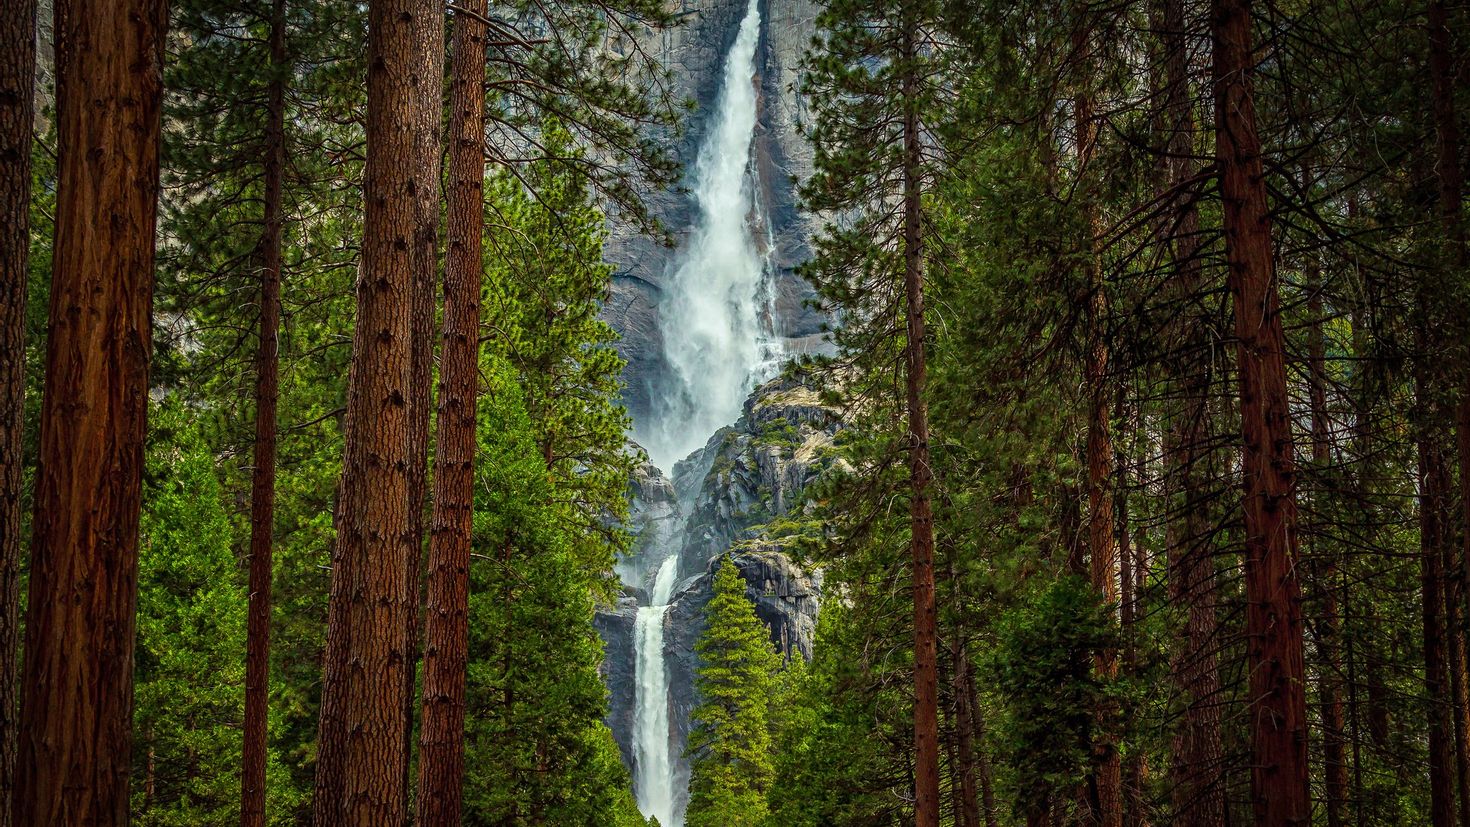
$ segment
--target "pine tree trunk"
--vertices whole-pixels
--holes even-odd
[[[9,827],[16,753],[19,626],[18,614],[21,549],[22,434],[24,415],[25,360],[24,329],[28,275],[29,224],[37,9],[36,0],[15,0],[9,11],[0,16],[0,337],[0,461],[0,827]]]
[[[1207,458],[1209,430],[1210,363],[1201,310],[1193,310],[1204,287],[1199,256],[1199,221],[1194,192],[1186,188],[1194,175],[1195,123],[1188,76],[1188,48],[1183,0],[1164,0],[1165,104],[1169,112],[1169,183],[1173,205],[1172,255],[1178,294],[1187,309],[1178,318],[1180,358],[1175,372],[1182,404],[1172,412],[1166,447],[1172,495],[1166,534],[1169,601],[1185,608],[1185,634],[1169,660],[1172,678],[1187,703],[1173,739],[1171,774],[1174,819],[1182,827],[1221,827],[1225,822],[1225,796],[1220,774],[1223,753],[1217,655],[1218,624],[1215,568],[1202,466]]]
[[[1094,240],[1099,227],[1095,207],[1084,194],[1087,259],[1086,273],[1089,293],[1087,346],[1085,376],[1088,399],[1088,421],[1086,441],[1087,469],[1089,580],[1104,604],[1112,607],[1118,602],[1117,561],[1112,495],[1113,449],[1109,414],[1112,396],[1107,378],[1109,354],[1106,338],[1107,297]],[[1105,827],[1121,827],[1123,806],[1120,754],[1113,726],[1114,711],[1105,700],[1094,712],[1095,723],[1092,750],[1092,822]],[[1091,99],[1084,93],[1075,99],[1079,176],[1085,176],[1095,146],[1096,130]],[[1094,670],[1099,681],[1107,684],[1117,678],[1117,652],[1109,647],[1094,652]],[[1081,49],[1086,49],[1085,38],[1079,37]]]
[[[1470,677],[1467,673],[1465,623],[1467,582],[1466,562],[1470,562],[1470,344],[1470,330],[1463,319],[1459,328],[1461,374],[1457,384],[1461,393],[1457,421],[1463,515],[1462,544],[1455,546],[1448,519],[1443,531],[1446,573],[1446,618],[1450,634],[1450,671],[1453,696],[1456,759],[1461,824],[1470,826]],[[1450,272],[1464,272],[1470,261],[1462,215],[1463,175],[1460,163],[1460,139],[1455,107],[1455,65],[1448,12],[1442,0],[1429,0],[1427,14],[1432,107],[1437,139],[1436,167],[1439,183],[1439,208],[1444,234],[1444,262]]]
[[[244,729],[243,733],[241,827],[265,827],[266,779],[269,702],[272,569],[275,493],[279,342],[282,266],[285,87],[286,71],[285,26],[285,0],[272,0],[269,41],[272,75],[268,88],[264,182],[264,231],[261,241],[260,311],[255,369],[255,435],[251,496],[251,521]]]
[[[918,99],[916,10],[906,2],[902,11],[903,177],[903,219],[904,295],[906,303],[905,379],[911,495],[911,549],[913,574],[915,687],[914,718],[916,827],[938,827],[940,814],[938,720],[937,623],[933,561],[935,541],[929,488],[932,481],[927,406],[925,396],[926,371],[921,212],[921,150],[917,107]]]
[[[1217,150],[1229,286],[1233,301],[1237,347],[1243,447],[1246,625],[1252,755],[1252,808],[1258,825],[1306,825],[1310,819],[1302,625],[1300,601],[1294,455],[1284,359],[1284,345],[1263,166],[1249,76],[1254,66],[1249,0],[1212,0]]]
[[[958,803],[956,807],[956,823],[962,827],[980,827],[980,809],[977,783],[975,735],[971,670],[968,652],[964,644],[961,630],[957,629],[951,643],[950,651],[954,672],[952,688],[955,708],[956,749],[957,757],[955,768]]]
[[[55,8],[58,152],[57,204],[46,368],[26,627],[27,631],[13,819],[19,825],[125,824],[128,816],[133,662],[141,485],[152,342],[151,320],[166,4],[161,0],[59,0]]]
[[[420,179],[430,184],[417,189],[417,224],[414,235],[414,283],[412,303],[412,364],[409,391],[409,515],[412,549],[405,574],[411,603],[406,630],[409,664],[404,673],[404,755],[402,783],[405,797],[410,794],[414,715],[416,706],[415,681],[420,650],[419,641],[420,615],[424,607],[423,572],[428,448],[433,362],[435,299],[440,211],[439,171],[443,122],[444,18],[441,10],[426,30],[419,51],[422,77],[434,79],[417,87],[412,103],[416,162],[421,165]]]
[[[1443,457],[1435,440],[1426,430],[1418,439],[1422,612],[1425,683],[1428,706],[1428,765],[1432,827],[1448,827],[1455,823],[1454,762],[1444,622],[1443,578],[1441,545],[1445,542],[1444,503],[1448,481]]]
[[[1319,642],[1322,663],[1319,681],[1320,710],[1323,732],[1325,810],[1328,827],[1343,826],[1348,787],[1345,741],[1344,708],[1339,684],[1342,666],[1339,646],[1342,634],[1336,589],[1339,578],[1336,551],[1318,555],[1320,565],[1316,573],[1322,589],[1322,631]],[[1325,315],[1322,300],[1320,266],[1313,260],[1306,265],[1305,280],[1308,292],[1308,314],[1311,320],[1308,332],[1308,372],[1312,454],[1313,463],[1320,473],[1327,469],[1331,461],[1329,426],[1327,418],[1325,345],[1322,326]]]
[[[486,0],[464,0],[466,11],[454,19],[445,301],[440,370],[432,526],[428,566],[428,602],[425,623],[424,681],[418,780],[417,823],[422,827],[454,827],[460,823],[464,761],[464,733],[468,627],[468,575],[472,537],[481,286],[483,269],[483,211],[486,30],[480,19],[487,13]]]
[[[314,816],[317,827],[342,824],[400,827],[406,819],[407,729],[412,663],[409,631],[417,601],[409,582],[419,545],[411,512],[422,503],[413,499],[414,417],[416,335],[425,191],[437,189],[435,137],[421,134],[433,125],[419,114],[425,89],[442,83],[435,32],[442,32],[442,5],[427,0],[369,0],[367,154],[364,182],[365,223],[345,429],[345,454],[336,518],[337,529],[322,696]]]

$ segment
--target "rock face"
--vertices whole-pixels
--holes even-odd
[[[836,461],[830,446],[841,425],[838,411],[822,404],[818,390],[799,380],[777,379],[752,393],[738,422],[716,433],[704,448],[676,466],[672,482],[653,466],[643,466],[632,481],[633,503],[631,529],[639,533],[633,554],[619,565],[627,587],[618,605],[598,614],[597,625],[607,647],[603,671],[612,697],[608,722],[631,768],[635,696],[633,628],[639,602],[646,602],[646,577],[666,553],[678,554],[678,580],[666,619],[664,652],[669,678],[673,754],[680,756],[687,741],[690,716],[696,703],[695,676],[699,665],[695,647],[704,629],[704,610],[711,598],[715,570],[727,553],[747,583],[747,593],[775,643],[787,657],[810,657],[821,595],[821,572],[805,572],[764,526],[777,517],[796,517],[803,490]],[[688,765],[676,760],[677,790],[686,788]]]
[[[759,0],[763,23],[757,53],[760,91],[753,149],[755,192],[766,232],[756,241],[769,251],[777,276],[774,326],[790,353],[821,347],[822,316],[804,305],[813,293],[793,269],[808,256],[813,221],[799,211],[795,180],[803,180],[811,174],[811,153],[798,126],[805,113],[796,85],[801,59],[813,33],[817,5],[809,0]],[[671,270],[677,264],[696,209],[688,192],[664,192],[645,195],[653,212],[675,236],[675,249],[668,249],[614,220],[604,256],[617,268],[602,315],[621,335],[619,351],[627,361],[625,401],[636,424],[647,420],[664,371],[660,306]],[[748,0],[677,0],[676,9],[683,24],[670,31],[652,35],[641,46],[671,70],[675,93],[695,103],[686,131],[671,149],[687,169],[691,169],[717,103],[724,57],[734,40]]]

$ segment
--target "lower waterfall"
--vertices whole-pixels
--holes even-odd
[[[635,711],[635,740],[634,749],[638,775],[635,787],[640,810],[646,817],[656,817],[661,825],[674,825],[675,794],[673,765],[670,747],[670,731],[667,665],[664,658],[663,629],[677,572],[677,554],[669,553],[659,565],[649,605],[638,608],[635,625],[637,705]]]

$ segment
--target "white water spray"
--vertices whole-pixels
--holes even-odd
[[[658,390],[654,426],[644,438],[653,463],[666,469],[704,444],[712,432],[737,420],[748,392],[775,373],[783,353],[773,329],[771,270],[767,255],[758,251],[751,225],[765,223],[754,198],[755,183],[750,168],[752,138],[757,118],[757,90],[753,77],[761,23],[758,0],[751,0],[725,64],[718,105],[695,163],[693,187],[699,213],[690,242],[668,284],[660,308],[661,330],[669,372],[664,387]]]
[[[645,817],[656,817],[660,825],[677,826],[674,816],[675,802],[674,776],[670,745],[668,673],[663,650],[663,628],[677,574],[677,554],[669,553],[658,568],[649,606],[638,608],[635,623],[635,677],[637,693],[634,722],[635,737],[634,752],[637,769],[637,804]]]

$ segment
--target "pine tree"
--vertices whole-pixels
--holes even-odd
[[[691,827],[756,827],[764,823],[767,811],[766,796],[774,776],[771,755],[770,705],[779,659],[765,624],[760,621],[746,595],[746,583],[729,557],[724,557],[715,573],[712,597],[705,611],[705,629],[696,646],[700,661],[695,685],[701,701],[691,715],[692,727],[688,749],[692,763],[687,824]]]

